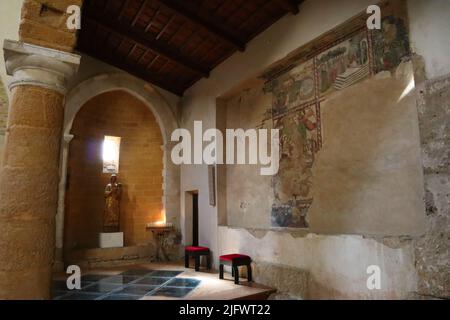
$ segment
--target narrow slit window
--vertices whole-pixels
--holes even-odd
[[[119,166],[120,150],[121,138],[113,136],[105,136],[103,144],[103,173],[108,173],[115,174],[119,173]]]

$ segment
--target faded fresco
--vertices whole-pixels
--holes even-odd
[[[388,16],[382,19],[382,26],[381,30],[374,30],[372,36],[373,41],[374,65],[374,72],[377,73],[384,70],[391,71],[400,64],[403,60],[408,59],[410,53],[409,42],[409,38],[405,20],[394,16]]]
[[[346,36],[341,37],[339,41],[331,43],[316,53],[307,52],[308,58],[287,59],[265,71],[261,77],[264,82],[262,95],[269,97],[270,106],[257,106],[261,113],[258,127],[271,127],[280,129],[280,165],[278,173],[272,178],[271,185],[273,193],[270,216],[271,227],[280,228],[309,228],[308,212],[314,201],[312,189],[314,183],[313,170],[315,159],[323,146],[321,116],[321,104],[334,92],[344,89],[364,80],[381,71],[392,71],[402,62],[409,58],[408,34],[406,19],[394,16],[388,9],[389,15],[382,18],[382,29],[378,31],[367,30],[365,25]]]
[[[369,44],[365,31],[343,42],[320,54],[316,59],[318,76],[319,76],[319,88],[322,96],[335,90],[341,90],[354,84],[366,78],[370,75],[369,58]]]
[[[266,118],[277,117],[285,114],[288,110],[302,105],[315,100],[315,84],[314,65],[312,60],[311,60],[296,67],[276,78],[266,83],[265,92],[273,94],[273,104],[269,111],[265,116]]]
[[[306,217],[309,208],[313,200],[311,195],[312,179],[312,168],[314,163],[315,153],[319,150],[318,127],[318,108],[313,104],[294,111],[285,116],[274,119],[274,127],[280,129],[280,148],[281,152],[280,163],[280,167],[278,173],[272,180],[275,202],[272,207],[271,224],[275,227],[308,228],[308,223]]]

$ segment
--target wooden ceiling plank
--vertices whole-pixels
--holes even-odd
[[[159,32],[156,37],[156,40],[159,40],[161,36],[165,33],[167,29],[175,19],[176,17],[176,15],[174,14],[165,25]]]
[[[199,16],[194,13],[190,12],[183,7],[179,5],[176,1],[170,0],[154,0],[161,6],[173,12],[194,24],[203,29],[214,36],[241,51],[245,51],[245,43],[230,35],[221,30],[218,26],[212,23],[205,20]]]
[[[150,20],[145,28],[145,32],[148,32],[148,29],[149,31],[152,25],[154,20],[160,12],[160,11],[158,8],[154,13]]]
[[[118,17],[118,20],[121,20],[125,12],[125,11],[129,4],[130,0],[125,0],[121,8],[120,9]]]
[[[129,26],[119,22],[111,21],[102,17],[90,17],[85,15],[84,18],[100,25],[104,28],[121,36],[146,48],[150,49],[156,53],[180,65],[205,77],[209,77],[209,71],[205,68],[185,58],[180,55],[173,53],[166,48],[162,45],[154,41],[148,39],[138,30],[129,28]]]
[[[183,42],[179,47],[178,51],[182,52],[185,47],[190,41],[195,34],[196,36],[196,33],[193,29],[192,32],[188,35],[190,36],[187,36]]]
[[[137,62],[138,65],[140,65],[140,62],[141,64],[143,58],[148,54],[150,50],[148,49],[146,49],[140,57]]]
[[[294,15],[298,14],[299,13],[299,9],[297,4],[290,0],[277,0],[277,1],[286,11],[290,12]]]
[[[225,20],[225,23],[228,23],[241,8],[238,4],[231,12]]]
[[[210,38],[206,37],[202,39],[202,40],[196,48],[190,52],[191,57],[192,56],[195,56],[201,48],[209,39]]]
[[[127,59],[133,54],[137,47],[137,45],[135,42],[129,51],[126,56],[126,60]]]
[[[144,0],[141,5],[132,22],[131,25],[134,27],[141,16],[146,7],[148,3],[148,0]]]
[[[151,61],[150,61],[146,67],[146,71],[147,70],[151,69],[153,65],[159,57],[158,55],[155,55]]]
[[[253,11],[247,18],[244,23],[243,23],[239,26],[239,30],[243,29],[254,17],[265,9],[268,5],[272,3],[270,0],[268,1],[267,1],[261,6],[256,10]]]
[[[185,23],[185,21],[182,21],[175,32],[170,36],[167,42],[169,44],[171,44],[173,40],[180,30],[184,27]]]

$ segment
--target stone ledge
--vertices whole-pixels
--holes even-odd
[[[278,264],[274,264],[260,261],[254,261],[252,265],[254,276],[254,281],[261,284],[277,289],[277,294],[271,299],[276,299],[277,296],[285,298],[288,297],[291,299],[306,299],[308,292],[308,285],[310,276],[308,271],[299,268],[295,268]]]
[[[66,254],[65,262],[66,266],[72,264],[80,266],[82,269],[86,269],[105,267],[109,267],[146,262],[150,262],[155,257],[155,248],[150,245],[143,245],[139,246],[134,246],[119,248],[101,248],[83,249],[75,250]]]

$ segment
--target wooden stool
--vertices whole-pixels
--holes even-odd
[[[199,271],[200,265],[200,260],[201,256],[206,256],[207,262],[207,269],[210,270],[211,266],[210,249],[206,247],[192,246],[189,246],[185,247],[185,267],[189,269],[189,258],[194,256],[195,260],[195,271]]]
[[[247,277],[249,282],[253,281],[252,280],[251,258],[248,256],[240,254],[230,254],[228,255],[224,255],[220,256],[220,279],[224,279],[224,265],[228,265],[232,267],[232,275],[234,279],[235,284],[239,284],[239,272],[238,267],[243,265],[247,266]]]

